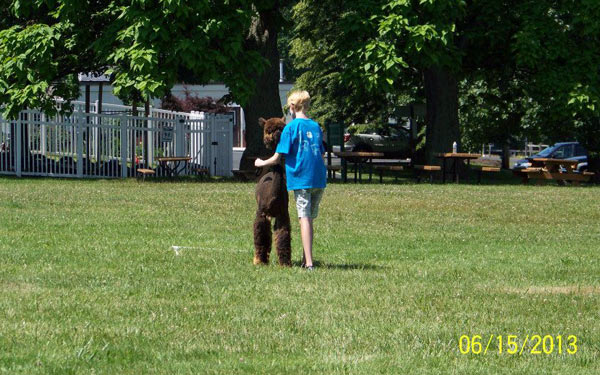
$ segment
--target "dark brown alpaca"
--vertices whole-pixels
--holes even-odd
[[[255,247],[254,264],[268,264],[272,241],[271,226],[271,218],[275,219],[274,228],[275,244],[280,265],[291,266],[291,234],[290,219],[288,209],[288,195],[286,187],[285,172],[281,163],[270,167],[268,172],[261,177],[256,187],[257,210],[254,225],[254,243]],[[280,136],[285,126],[285,121],[281,118],[273,118],[266,120],[259,118],[259,124],[263,127],[264,133],[263,140],[267,148],[274,150],[279,142]]]

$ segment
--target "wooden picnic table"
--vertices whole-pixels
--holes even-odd
[[[577,186],[582,181],[589,181],[593,173],[577,173],[575,170],[580,161],[576,160],[572,160],[545,158],[534,158],[532,161],[532,166],[523,170],[523,182],[526,183],[531,179],[535,179],[539,183],[545,180],[556,180],[559,184],[563,184],[568,181]]]
[[[578,160],[553,159],[553,158],[533,158],[532,168],[538,166],[547,168],[551,172],[557,172],[561,170],[560,167],[563,166],[569,173],[574,171],[575,168],[579,162]]]
[[[187,163],[193,158],[185,156],[175,156],[173,157],[160,157],[156,159],[159,163],[161,167],[165,170],[170,177],[177,176],[179,175],[181,169],[179,168],[181,163],[184,163],[184,170]],[[173,164],[172,168],[168,163],[172,163]]]
[[[434,156],[442,159],[442,182],[445,183],[446,179],[446,160],[448,159],[453,160],[453,171],[452,171],[455,182],[459,183],[459,175],[457,165],[459,163],[463,160],[467,160],[467,183],[469,178],[470,160],[473,159],[477,159],[482,156],[480,154],[464,153],[439,153]]]
[[[379,171],[380,183],[384,182],[383,181],[383,176],[384,172],[393,172],[396,182],[398,179],[399,172],[410,166],[412,164],[412,160],[410,158],[406,159],[390,158],[384,158],[383,160],[379,159],[373,161],[373,166],[374,170]]]
[[[343,181],[347,183],[347,164],[351,163],[355,165],[355,169],[354,182],[357,183],[357,174],[362,183],[362,168],[363,164],[367,164],[370,166],[369,171],[369,182],[373,181],[372,180],[373,166],[372,162],[373,158],[383,158],[384,154],[380,152],[357,152],[344,151],[340,152],[332,152],[337,156],[342,159],[342,173]]]

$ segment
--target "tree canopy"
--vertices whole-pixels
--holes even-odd
[[[426,157],[432,162],[434,153],[450,150],[452,142],[464,135],[507,142],[510,135],[546,133],[551,138],[579,137],[590,150],[600,150],[598,123],[600,111],[600,23],[600,2],[591,0],[299,0],[286,24],[280,12],[289,2],[273,0],[254,1],[244,0],[138,0],[134,1],[92,0],[83,2],[72,0],[0,0],[0,100],[5,114],[14,117],[20,110],[31,106],[52,112],[56,95],[69,100],[78,96],[77,72],[110,73],[117,94],[122,98],[164,96],[177,80],[177,71],[188,70],[201,82],[220,80],[230,88],[234,100],[247,105],[249,147],[257,154],[263,151],[253,118],[275,115],[280,112],[277,90],[277,36],[282,27],[293,26],[291,53],[300,72],[297,85],[310,91],[313,97],[314,115],[321,122],[328,120],[351,122],[384,121],[397,105],[424,99],[427,103]]]
[[[299,83],[314,82],[316,111],[333,120],[341,120],[356,107],[352,94],[360,104],[372,99],[393,104],[391,98],[423,96],[427,102],[427,152],[429,161],[433,161],[432,154],[449,150],[454,139],[460,138],[460,129],[466,129],[465,134],[477,134],[475,127],[485,123],[484,132],[501,141],[507,141],[507,134],[535,133],[535,129],[525,128],[525,121],[542,126],[545,133],[577,136],[593,132],[595,124],[592,120],[600,114],[599,80],[600,52],[599,28],[600,2],[592,0],[405,0],[327,1],[301,0],[296,8],[295,57],[310,70],[299,78]],[[336,110],[329,110],[321,101],[331,104],[333,94],[323,89],[340,85],[352,91],[336,103]],[[459,127],[459,96],[465,110],[464,123]]]
[[[353,74],[354,70],[360,68],[348,52],[359,48],[368,41],[369,36],[373,35],[372,24],[364,21],[372,15],[369,1],[351,0],[349,1],[300,1],[294,8],[292,18],[294,22],[293,36],[290,46],[294,64],[303,73],[297,78],[296,87],[308,90],[312,97],[312,106],[311,115],[320,123],[330,120],[343,122],[347,124],[381,121],[390,113],[396,98],[387,96],[384,91],[369,90],[367,83],[360,74]]]
[[[53,99],[56,95],[68,100],[78,97],[77,73],[86,72],[106,73],[111,75],[116,94],[124,99],[137,95],[144,98],[164,96],[177,80],[177,73],[182,67],[191,71],[202,81],[221,80],[227,85],[238,102],[244,103],[252,93],[253,81],[247,76],[264,70],[265,60],[257,53],[243,49],[243,45],[253,17],[257,13],[256,1],[236,0],[213,1],[203,0],[143,0],[127,2],[112,0],[77,1],[73,0],[43,0],[27,1],[3,1],[2,13],[8,17],[1,20],[0,43],[0,103],[4,104],[4,114],[14,117],[23,108],[34,107],[50,111],[54,109]]]

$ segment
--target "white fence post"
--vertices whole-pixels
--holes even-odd
[[[185,120],[181,118],[176,121],[175,128],[175,156],[186,156],[185,143],[185,128],[184,124]]]
[[[21,163],[22,159],[22,132],[21,123],[22,125],[21,119],[22,113],[19,113],[16,124],[16,144],[14,156],[15,160],[15,171],[17,176],[20,177],[22,176],[22,167]]]
[[[127,116],[120,116],[120,130],[121,152],[121,177],[126,179],[127,175],[127,163],[128,145],[127,122]]]
[[[84,125],[85,121],[81,117],[80,113],[74,113],[75,124],[74,124],[76,132],[76,146],[77,162],[76,166],[77,170],[77,177],[83,177],[83,139]]]
[[[210,164],[209,171],[211,167],[213,170],[212,175],[215,176],[217,175],[217,155],[218,151],[216,148],[218,145],[217,127],[216,116],[215,114],[211,114],[208,116],[209,120],[208,125],[210,129],[210,142],[209,146],[210,150]]]
[[[154,145],[155,141],[154,128],[154,120],[149,119],[147,122],[146,134],[147,144],[147,155],[145,155],[147,163],[146,168],[152,168],[154,161]],[[152,106],[151,109],[152,111]]]
[[[233,160],[233,125],[232,127],[233,118],[229,115],[222,114],[212,115],[213,121],[211,125],[212,141],[213,148],[214,168],[215,168],[214,175],[225,176],[232,176]]]
[[[47,152],[47,144],[46,146],[47,141],[46,124],[45,126],[46,121],[46,117],[45,113],[42,112],[40,116],[40,150],[41,154],[45,156]]]

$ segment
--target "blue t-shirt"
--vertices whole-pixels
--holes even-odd
[[[318,188],[325,188],[326,184],[326,169],[322,157],[325,150],[323,146],[323,134],[318,124],[314,120],[296,118],[285,126],[282,132],[276,152],[285,155],[287,187],[288,191],[301,189]]]

